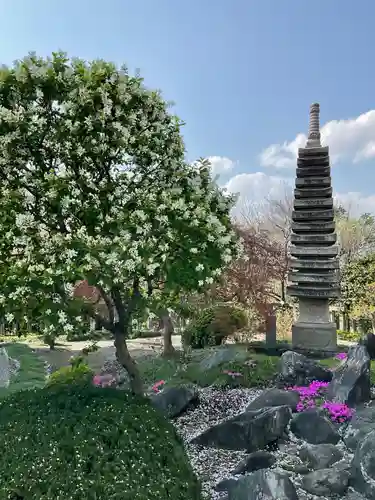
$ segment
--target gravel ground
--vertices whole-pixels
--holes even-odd
[[[197,408],[193,408],[173,422],[175,427],[184,440],[189,458],[198,476],[202,480],[204,491],[212,500],[218,500],[225,497],[225,493],[215,492],[214,487],[218,482],[229,477],[229,472],[246,456],[245,452],[221,450],[213,448],[205,448],[200,446],[189,444],[190,440],[211,426],[228,419],[244,411],[247,405],[260,394],[262,390],[246,389],[235,389],[224,391],[211,388],[199,389],[201,403]],[[302,476],[287,470],[293,464],[302,464],[296,453],[303,443],[290,434],[291,442],[284,446],[275,453],[277,460],[275,469],[288,474],[296,487],[300,500],[331,500],[336,497],[326,498],[321,496],[317,497],[306,492],[300,488]],[[350,463],[352,456],[345,451],[343,462]],[[353,499],[349,491],[347,496],[335,498],[345,500]]]

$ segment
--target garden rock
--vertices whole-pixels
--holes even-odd
[[[237,362],[241,362],[245,361],[247,357],[247,353],[244,351],[240,351],[234,347],[222,347],[217,349],[211,354],[202,360],[199,365],[199,369],[202,371],[208,371],[221,365],[235,361]]]
[[[220,448],[230,450],[243,450],[250,452],[259,450],[276,441],[283,436],[291,418],[291,411],[289,407],[285,406],[266,408],[256,411],[247,411],[230,419],[211,427],[193,439],[190,443],[199,445]]]
[[[327,389],[327,400],[346,404],[352,407],[370,400],[371,394],[370,369],[370,359],[366,347],[362,345],[356,345],[349,349],[346,361],[335,370],[333,378]]]
[[[332,444],[326,443],[327,444],[309,445],[302,447],[299,453],[299,458],[306,463],[310,469],[319,470],[329,468],[333,464],[341,460],[343,456],[343,452],[336,447]]]
[[[234,484],[231,485],[228,491],[228,500],[299,500],[295,487],[287,475],[270,470],[263,469],[242,477]]]
[[[280,388],[294,386],[294,385],[301,386],[309,385],[313,381],[317,381],[330,382],[332,379],[332,372],[315,361],[308,358],[302,354],[291,351],[287,351],[281,355],[280,366],[277,384]]]
[[[302,439],[311,444],[322,444],[326,443],[337,444],[340,439],[340,436],[335,427],[328,418],[323,415],[319,410],[312,409],[296,414],[291,421],[290,429],[295,436]]]
[[[246,411],[257,410],[266,407],[285,406],[289,406],[293,412],[296,411],[296,407],[299,401],[299,394],[294,391],[287,391],[276,388],[271,388],[263,392],[248,405]]]
[[[347,491],[349,483],[350,474],[347,470],[333,468],[323,469],[309,473],[302,478],[302,488],[314,495],[321,496],[325,496],[333,494],[342,495]]]
[[[356,490],[363,494],[370,499],[375,499],[375,430],[365,436],[362,442],[360,442],[356,450],[352,464],[352,477],[351,484],[354,488]]]
[[[0,387],[3,388],[8,388],[10,383],[11,368],[10,367],[10,361],[7,350],[3,347],[1,348],[0,349]]]
[[[357,409],[350,423],[345,431],[343,435],[343,440],[348,449],[355,451],[359,443],[363,441],[364,437],[372,431],[375,430],[375,407],[369,405],[369,407]]]
[[[256,451],[247,456],[231,473],[233,475],[239,475],[244,474],[248,472],[253,472],[257,470],[263,469],[267,469],[273,466],[276,462],[275,456],[270,453],[266,451]]]
[[[375,360],[375,335],[372,333],[368,333],[364,339],[360,341],[360,344],[364,345],[366,348],[371,360]]]
[[[180,387],[168,387],[158,393],[151,396],[151,400],[155,408],[159,409],[161,411],[169,418],[175,418],[179,416],[191,406],[198,403],[198,393],[193,389],[182,386]]]

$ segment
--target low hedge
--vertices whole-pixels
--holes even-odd
[[[181,440],[170,423],[150,405],[150,401],[115,389],[102,389],[83,384],[70,386],[56,386],[39,390],[22,391],[7,398],[0,403],[0,463],[0,500],[7,500],[110,500],[201,500],[201,489],[189,463]]]

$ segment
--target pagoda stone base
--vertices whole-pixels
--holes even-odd
[[[337,339],[336,324],[330,321],[329,307],[328,300],[300,298],[299,303],[299,317],[292,327],[292,347],[314,351],[335,351],[337,348]]]

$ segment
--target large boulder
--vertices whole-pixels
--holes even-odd
[[[292,351],[287,351],[281,355],[279,373],[277,383],[280,388],[294,386],[304,386],[308,385],[313,381],[331,382],[332,378],[332,372],[327,368],[299,353]]]
[[[193,439],[190,443],[204,446],[213,447],[231,450],[245,450],[248,452],[253,452],[264,448],[271,443],[273,443],[283,436],[291,418],[291,411],[289,407],[285,406],[280,406],[254,411],[248,411],[234,417],[211,427]]]
[[[237,466],[231,473],[233,475],[239,475],[244,474],[248,472],[253,472],[257,470],[264,469],[268,469],[276,463],[276,459],[274,455],[269,452],[260,450],[262,451],[257,451],[250,454],[240,463]]]
[[[200,362],[199,367],[200,371],[208,371],[221,365],[235,361],[238,362],[243,362],[247,359],[247,354],[245,350],[241,351],[237,349],[233,346],[223,346],[214,350],[206,357]]]
[[[310,469],[319,470],[328,468],[335,463],[342,459],[343,455],[343,452],[333,444],[325,443],[326,444],[311,445],[307,445],[302,447],[299,452],[299,456],[303,462],[305,462]]]
[[[318,410],[312,409],[294,415],[290,427],[291,432],[297,437],[304,440],[308,443],[313,444],[322,444],[324,443],[337,444],[340,439],[340,436],[337,430],[330,420]]]
[[[352,464],[352,476],[351,483],[354,489],[364,494],[368,499],[375,499],[375,430],[366,435],[363,439],[363,441],[359,443],[354,456]]]
[[[343,495],[347,491],[349,483],[350,472],[344,469],[338,468],[331,468],[327,469],[323,469],[309,473],[302,478],[302,486],[304,490],[314,495],[318,496]]]
[[[283,390],[276,388],[272,388],[264,391],[249,404],[246,411],[255,410],[261,409],[266,407],[285,406],[289,406],[293,412],[296,411],[296,407],[299,401],[299,394],[294,391],[289,391]]]
[[[364,339],[361,339],[360,344],[364,345],[366,348],[371,360],[375,360],[375,337],[374,333],[368,333]]]
[[[355,412],[353,417],[350,423],[347,427],[343,436],[343,440],[348,449],[352,451],[355,451],[359,443],[363,441],[364,437],[372,431],[375,430],[375,406],[368,406],[370,407],[358,408]]]
[[[228,500],[299,500],[295,487],[287,475],[270,470],[263,469],[242,477],[235,483],[231,484],[228,490]]]
[[[327,389],[327,400],[346,404],[352,407],[370,400],[371,395],[370,366],[371,360],[366,347],[362,345],[356,345],[349,349],[346,361],[339,366],[334,372],[334,376]]]
[[[164,413],[169,418],[175,418],[179,416],[190,407],[196,405],[198,402],[198,394],[196,390],[183,386],[179,387],[168,387],[156,394],[150,396],[153,406]]]

